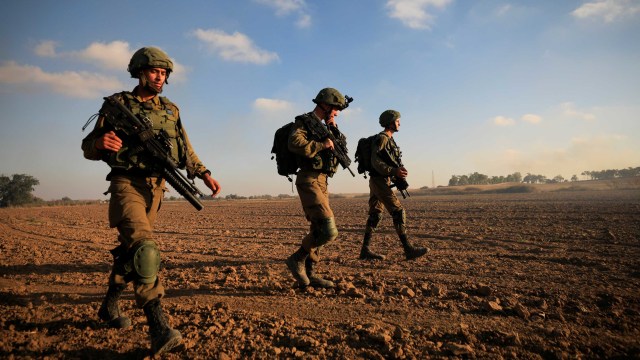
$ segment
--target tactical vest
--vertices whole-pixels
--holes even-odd
[[[394,167],[397,164],[401,164],[401,152],[394,139],[387,135],[384,131],[379,133],[376,137],[374,141],[374,146],[378,147],[382,139],[386,137],[388,140],[385,145],[383,149],[381,149],[378,155],[384,163],[385,162],[388,166]],[[369,172],[371,176],[383,176],[373,169]],[[381,154],[384,152],[390,156],[391,161]],[[396,164],[392,163],[395,162]]]
[[[320,151],[312,158],[302,157],[304,156],[298,156],[299,166],[302,170],[316,170],[327,174],[331,177],[336,173],[339,163],[337,159],[330,150],[326,149],[321,151]],[[321,141],[324,139],[318,139],[312,138],[309,129],[308,130],[304,124],[303,117],[311,116],[310,113],[302,115],[296,117],[296,122],[302,123],[310,140]],[[311,121],[318,121],[314,119]]]
[[[157,135],[162,134],[167,140],[170,145],[168,151],[173,159],[180,168],[185,167],[186,152],[186,148],[182,133],[181,125],[179,122],[179,112],[177,106],[164,97],[159,97],[159,104],[154,103],[152,99],[141,104],[130,92],[122,92],[120,95],[125,104],[131,111],[135,115],[142,119],[146,117],[151,121],[154,133]],[[116,134],[123,139],[123,146],[119,151],[110,155],[107,161],[112,168],[125,170],[136,169],[151,173],[155,172],[154,164],[144,152],[141,146],[139,146],[137,139],[129,139],[125,134]]]
[[[401,153],[399,148],[392,137],[389,137],[389,141],[387,141],[386,148],[386,149],[388,153],[395,162],[399,164],[401,163]],[[389,136],[386,133],[382,136]],[[389,164],[387,165],[391,165],[393,164]]]

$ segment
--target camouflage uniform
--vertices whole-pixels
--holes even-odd
[[[390,187],[391,183],[390,178],[395,169],[386,163],[380,155],[383,150],[395,156],[399,156],[399,150],[393,138],[388,136],[384,131],[379,133],[372,147],[371,160],[374,171],[370,171],[369,184],[370,191],[369,206],[369,216],[380,217],[385,207],[391,215],[405,211],[398,198]]]
[[[402,205],[391,187],[391,179],[398,169],[394,167],[384,158],[389,157],[394,158],[396,164],[400,164],[401,153],[393,137],[388,135],[386,131],[382,131],[376,136],[371,148],[371,165],[373,169],[369,173],[369,186],[370,190],[368,219],[366,223],[364,239],[359,259],[368,260],[384,260],[385,256],[374,253],[369,248],[372,236],[382,218],[384,208],[386,208],[393,220],[394,227],[401,241],[407,259],[412,259],[424,255],[429,249],[419,247],[415,247],[410,244],[406,232],[406,213]],[[381,125],[386,126],[390,121],[400,117],[399,112],[388,110],[381,115]]]
[[[300,170],[298,171],[295,183],[307,220],[311,222],[310,233],[302,240],[302,246],[314,256],[314,250],[334,239],[337,235],[337,230],[333,238],[319,244],[317,234],[322,228],[321,224],[334,219],[334,215],[329,205],[328,178],[334,175],[338,166],[338,161],[329,150],[324,150],[322,142],[310,139],[301,117],[297,117],[294,127],[289,139],[289,149],[300,156],[299,161]],[[321,121],[315,114],[309,113],[302,116],[312,117],[314,121]]]
[[[100,116],[93,130],[81,141],[85,159],[105,161],[112,168],[106,179],[111,182],[107,193],[111,193],[108,213],[110,226],[118,228],[120,245],[111,251],[114,259],[106,296],[97,314],[109,327],[124,328],[131,326],[131,320],[120,312],[118,301],[129,282],[133,282],[136,304],[143,310],[147,320],[152,354],[158,355],[179,345],[182,339],[180,332],[171,328],[162,308],[160,299],[164,296],[164,288],[158,275],[160,267],[160,252],[153,238],[153,226],[166,189],[165,181],[161,176],[161,170],[139,144],[122,131],[114,129],[105,119],[114,108],[105,102],[100,112]],[[186,168],[189,178],[199,177],[204,180],[206,174],[210,173],[196,155],[182,126],[177,106],[164,97],[158,96],[173,69],[173,62],[162,50],[151,47],[144,47],[135,52],[130,61],[128,70],[132,78],[138,78],[138,86],[131,92],[121,92],[111,96],[141,118],[147,118],[152,122],[154,136],[163,138],[170,146],[170,155],[179,168]],[[207,175],[207,186],[211,187],[215,181]]]
[[[337,170],[338,162],[331,150],[324,148],[323,139],[313,139],[306,128],[305,121],[323,121],[314,111],[296,117],[293,129],[288,140],[288,149],[297,155],[299,169],[295,183],[305,215],[310,224],[309,233],[304,237],[300,248],[286,260],[287,265],[296,279],[299,287],[304,287],[308,285],[327,288],[334,286],[333,282],[321,278],[315,270],[319,260],[319,250],[338,236],[334,215],[329,204],[328,179],[334,175]],[[325,114],[330,113],[335,109],[341,110],[348,106],[344,96],[332,88],[326,88],[321,90],[313,101],[317,104],[316,109],[320,108]]]
[[[92,160],[103,160],[109,164],[112,169],[107,178],[111,183],[107,193],[111,193],[109,205],[109,225],[118,229],[120,246],[113,250],[114,264],[109,280],[110,285],[125,285],[129,282],[133,282],[137,305],[141,308],[152,299],[164,297],[164,289],[158,276],[146,282],[132,274],[128,263],[132,250],[144,242],[155,245],[152,239],[153,226],[166,189],[165,181],[144,156],[127,146],[126,136],[122,136],[123,146],[117,153],[98,150],[95,146],[96,140],[103,134],[113,129],[100,118],[92,132],[85,137],[82,143],[85,158]],[[135,115],[142,114],[150,118],[155,132],[166,131],[173,146],[173,154],[182,166],[186,163],[193,164],[188,171],[194,175],[201,177],[207,170],[193,150],[185,132],[179,124],[179,111],[177,106],[163,97],[157,96],[143,103],[139,97],[133,95],[135,91],[116,94]]]

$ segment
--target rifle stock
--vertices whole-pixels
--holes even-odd
[[[137,139],[142,147],[153,159],[156,164],[160,165],[162,176],[177,192],[188,200],[190,204],[199,211],[205,207],[198,198],[205,195],[178,170],[178,166],[169,154],[170,143],[163,141],[162,136],[154,134],[151,122],[148,118],[140,119],[118,100],[113,96],[103,98],[114,109],[116,114],[109,111],[104,112],[101,114],[107,122],[117,130],[123,131],[127,135]]]

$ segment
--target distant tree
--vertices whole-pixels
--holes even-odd
[[[574,174],[571,178],[572,183],[573,182],[578,181],[578,179],[577,175]]]
[[[470,184],[469,177],[470,176],[464,175],[463,175],[459,177],[459,180],[458,185],[468,185]]]
[[[560,175],[556,175],[553,179],[548,182],[556,183],[560,183],[565,182],[565,178]]]
[[[36,185],[39,185],[39,181],[30,175],[22,174],[15,174],[10,178],[4,175],[0,175],[0,207],[17,206],[23,205],[32,202],[35,198],[32,194]]]
[[[489,178],[487,175],[481,174],[477,172],[472,173],[474,174],[469,175],[469,184],[474,185],[481,185],[488,184],[489,182]]]
[[[535,175],[530,173],[526,173],[528,174],[523,178],[523,182],[526,183],[532,183],[530,184],[539,183],[545,183],[547,179],[546,180],[546,176],[542,175]]]

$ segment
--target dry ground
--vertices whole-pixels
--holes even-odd
[[[161,276],[168,291],[164,303],[174,327],[183,333],[184,346],[163,357],[169,359],[290,358],[381,358],[416,359],[428,358],[551,359],[576,358],[640,358],[640,189],[620,190],[541,192],[521,194],[490,194],[415,196],[406,200],[410,239],[433,250],[429,255],[414,261],[405,261],[388,215],[373,240],[373,250],[389,255],[385,261],[365,262],[357,260],[366,214],[366,198],[331,199],[341,235],[324,249],[320,272],[338,284],[337,290],[295,290],[283,260],[298,247],[307,227],[297,199],[262,201],[251,200],[206,202],[206,209],[197,213],[185,202],[165,203],[158,218],[156,238],[163,252]],[[142,358],[148,355],[147,327],[141,310],[135,308],[130,289],[121,304],[135,326],[121,331],[102,327],[95,316],[105,290],[111,260],[108,250],[115,246],[116,232],[108,227],[106,217],[107,205],[0,209],[0,358],[108,358]]]

